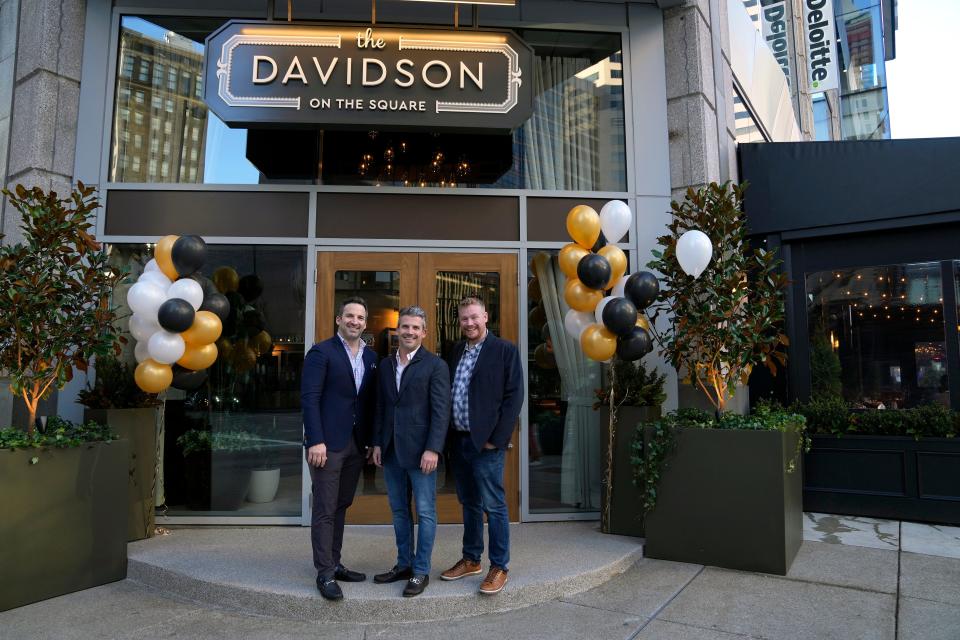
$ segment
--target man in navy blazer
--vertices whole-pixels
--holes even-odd
[[[383,465],[398,552],[396,565],[385,573],[374,575],[374,582],[386,583],[408,579],[402,595],[409,597],[420,595],[428,584],[432,551],[436,530],[436,470],[440,453],[443,449],[449,422],[450,400],[450,386],[447,368],[443,360],[422,346],[426,331],[426,315],[422,308],[413,306],[400,310],[397,330],[399,348],[395,356],[389,356],[381,361],[373,442],[373,460],[378,466]],[[419,526],[415,554],[413,550],[414,528],[410,505],[411,492],[415,502]]]
[[[305,356],[302,374],[301,398],[306,455],[311,475],[313,493],[311,531],[314,564],[317,571],[317,586],[324,598],[338,600],[344,596],[336,581],[360,582],[367,578],[364,574],[346,569],[340,562],[346,509],[352,504],[370,440],[375,407],[377,356],[360,338],[366,327],[368,307],[362,298],[349,298],[342,303],[336,318],[337,332],[335,336],[313,346]]]
[[[487,514],[490,568],[480,587],[480,593],[488,595],[499,593],[507,582],[509,555],[509,518],[503,481],[505,456],[524,400],[523,375],[519,352],[513,344],[494,335],[487,330],[488,315],[483,301],[469,296],[458,304],[458,317],[464,340],[455,345],[448,362],[452,385],[452,410],[450,430],[451,465],[455,476],[458,498],[462,506],[464,526],[462,559],[440,576],[445,580],[455,580],[482,572],[480,561],[483,550],[483,513]]]

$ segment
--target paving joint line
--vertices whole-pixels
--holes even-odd
[[[899,636],[899,619],[900,609],[901,587],[902,556],[903,552],[902,543],[903,539],[902,526],[902,521],[898,521],[898,542],[897,565],[897,580],[896,591],[895,614],[894,640],[897,640]]]
[[[678,589],[663,604],[659,606],[635,632],[628,636],[626,640],[633,640],[667,607],[698,577],[703,573],[706,568],[705,566],[701,566],[697,573],[690,578]]]
[[[671,620],[663,620],[664,623],[674,624],[691,628],[715,632],[719,631],[721,633],[738,637],[755,639],[758,638],[763,638],[764,636],[755,635],[750,633],[745,633],[723,629],[716,627],[708,627],[690,623]]]

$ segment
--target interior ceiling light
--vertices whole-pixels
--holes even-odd
[[[428,2],[454,4],[483,5],[514,6],[517,4],[517,0],[402,0],[400,1],[417,2]]]

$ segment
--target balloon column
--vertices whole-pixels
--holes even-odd
[[[223,355],[224,361],[236,371],[241,373],[249,371],[255,367],[258,356],[271,352],[273,345],[273,339],[266,329],[266,319],[264,313],[256,305],[264,289],[261,279],[256,274],[249,274],[242,277],[231,266],[220,266],[213,272],[212,286],[224,296],[229,303],[229,315],[225,318],[222,336],[216,343]]]
[[[135,382],[146,393],[158,393],[170,387],[187,390],[198,388],[208,376],[206,370],[217,358],[218,352],[215,343],[222,330],[222,323],[230,315],[230,304],[199,271],[206,259],[206,243],[198,236],[182,236],[171,235],[160,238],[155,249],[154,258],[149,261],[137,281],[128,291],[127,302],[133,313],[129,321],[130,332],[136,341],[134,352],[138,365],[135,371]]]
[[[559,266],[568,279],[564,291],[564,299],[570,307],[564,318],[565,330],[578,340],[585,355],[596,361],[607,361],[616,355],[624,360],[633,361],[649,353],[653,347],[649,323],[644,312],[659,294],[659,281],[653,273],[642,271],[626,276],[627,257],[616,245],[625,235],[631,226],[632,214],[626,203],[615,200],[604,205],[599,213],[585,205],[575,206],[567,215],[567,230],[574,242],[563,246],[559,256]]]

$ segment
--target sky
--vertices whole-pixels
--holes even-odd
[[[898,0],[898,28],[896,34],[896,58],[886,63],[891,128],[892,138],[945,137],[960,135],[960,80],[960,0]]]

